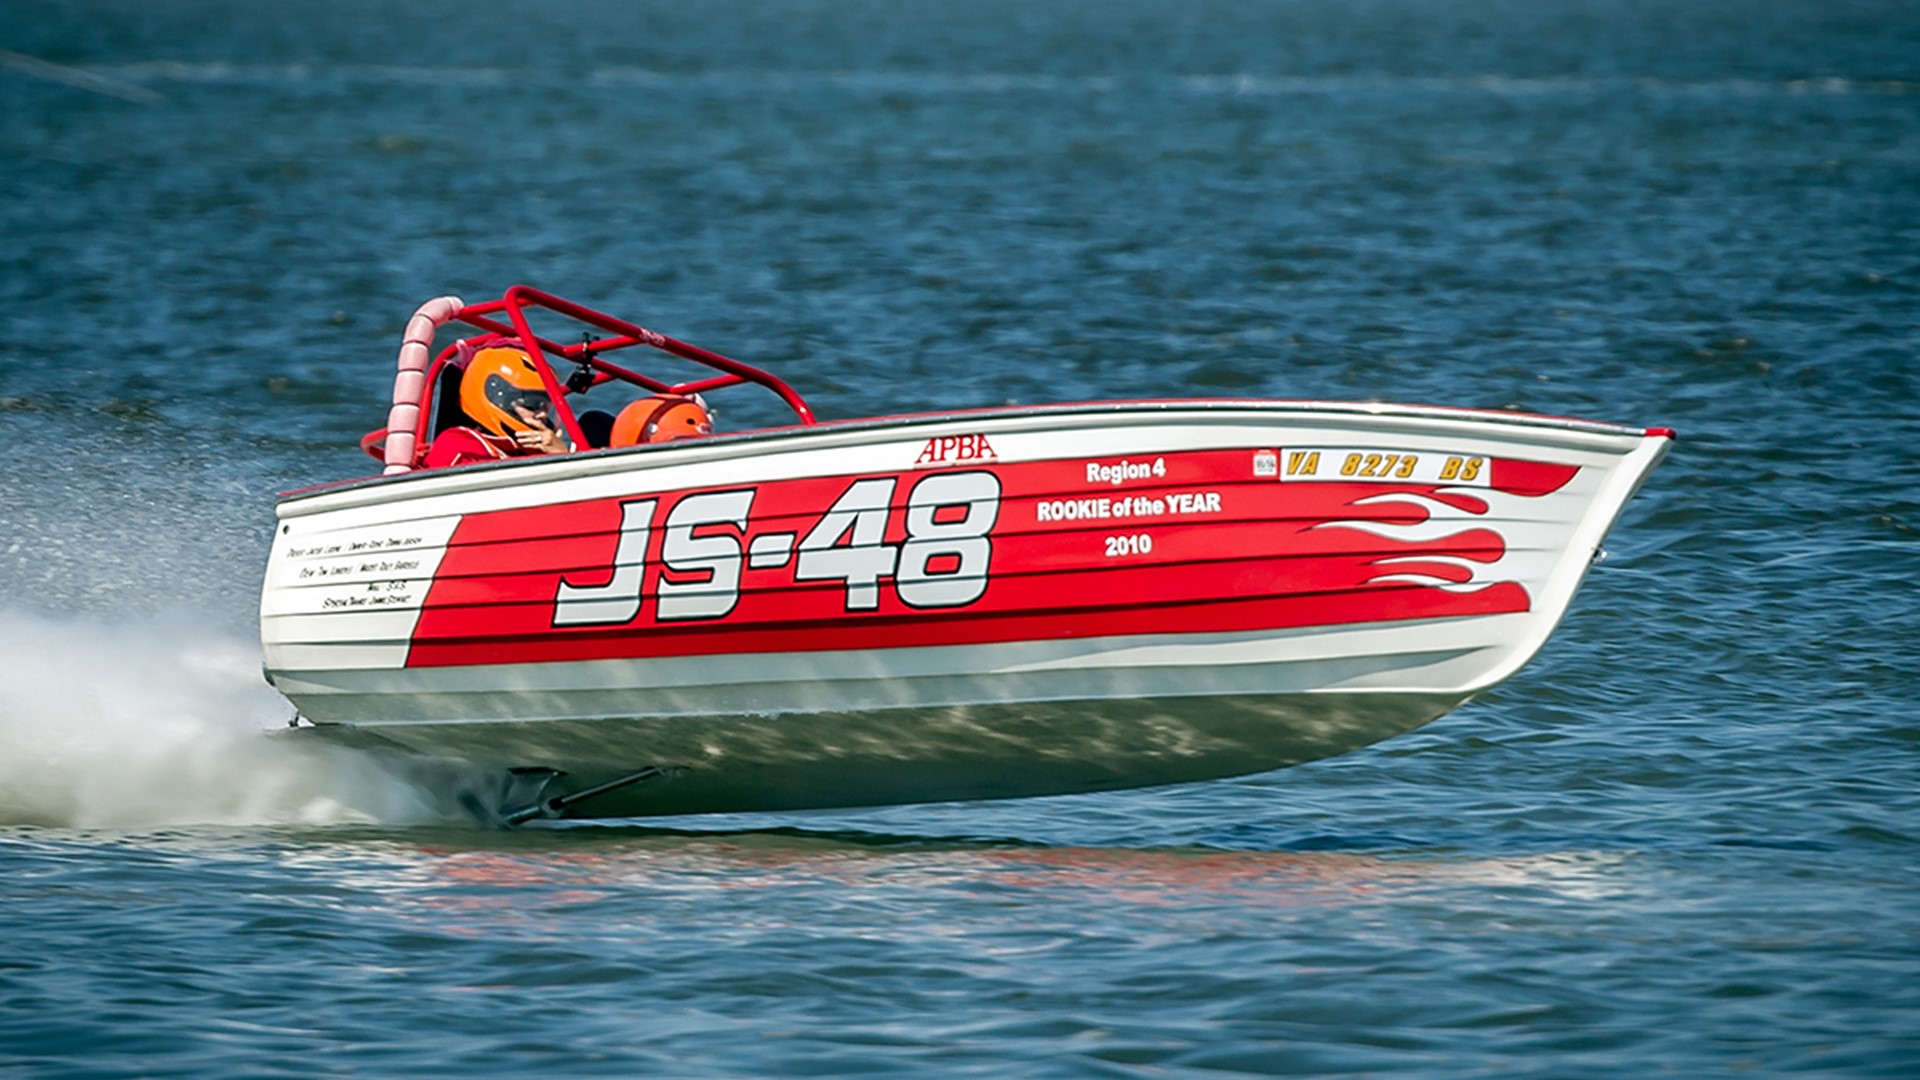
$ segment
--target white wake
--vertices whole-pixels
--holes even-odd
[[[434,817],[431,798],[366,755],[271,733],[287,723],[291,707],[261,680],[257,643],[195,622],[190,616],[137,617],[114,622],[96,616],[65,619],[0,610],[0,825],[38,825],[77,828],[145,828],[207,823],[244,825],[420,822]]]

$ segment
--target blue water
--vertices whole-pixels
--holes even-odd
[[[1920,12],[1904,2],[1459,0],[927,3],[14,3],[0,15],[0,421],[14,464],[0,476],[0,1075],[1153,1075],[1372,1073],[1400,1076],[1920,1075],[1920,69]],[[1678,428],[1684,438],[1628,510],[1555,638],[1517,678],[1422,731],[1346,757],[1240,781],[1069,799],[487,832],[433,818],[421,793],[367,761],[265,738],[291,711],[259,680],[254,610],[276,491],[365,472],[352,441],[381,420],[399,328],[426,297],[494,295],[523,280],[788,374],[826,417],[1016,401],[1225,394],[1508,407]]]

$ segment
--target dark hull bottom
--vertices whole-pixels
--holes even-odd
[[[556,816],[602,818],[839,808],[1087,793],[1209,780],[1257,773],[1343,753],[1412,730],[1460,705],[1463,696],[1402,693],[1317,693],[1279,696],[1176,698],[1028,703],[862,712],[465,723],[325,724],[302,732],[308,737],[373,746],[410,754],[410,771],[461,787],[456,794],[468,807],[505,815],[534,800],[568,796],[655,767],[665,774],[565,805]],[[526,773],[509,783],[507,769],[558,771],[543,785]]]

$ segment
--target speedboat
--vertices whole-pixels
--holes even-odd
[[[1673,431],[1471,408],[1238,398],[1041,404],[823,422],[783,378],[526,285],[487,302],[429,301],[406,326],[387,421],[361,441],[381,471],[281,495],[260,606],[265,672],[312,735],[370,742],[500,779],[465,800],[493,820],[795,810],[1084,793],[1254,774],[1353,750],[1419,727],[1511,675],[1539,650],[1562,616],[1622,508],[1674,441]],[[433,454],[473,422],[474,357],[510,348],[545,404],[557,452],[505,452],[477,462],[436,465]],[[730,433],[690,424],[683,437],[607,439],[605,416],[736,393],[773,394],[791,422]]]

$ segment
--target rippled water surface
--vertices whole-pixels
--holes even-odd
[[[0,1070],[21,1076],[414,1074],[1159,1076],[1228,1073],[1917,1076],[1920,1064],[1920,13],[1898,2],[1376,0],[996,3],[25,3],[0,8],[0,427],[14,451],[0,494]],[[1679,428],[1683,439],[1627,511],[1555,638],[1515,679],[1422,731],[1346,757],[1245,780],[1071,799],[488,832],[433,818],[423,794],[361,759],[266,738],[290,710],[259,678],[254,613],[275,491],[364,472],[353,441],[382,418],[398,329],[426,297],[494,295],[524,280],[786,373],[827,417],[1020,401],[1225,394],[1494,406]]]

